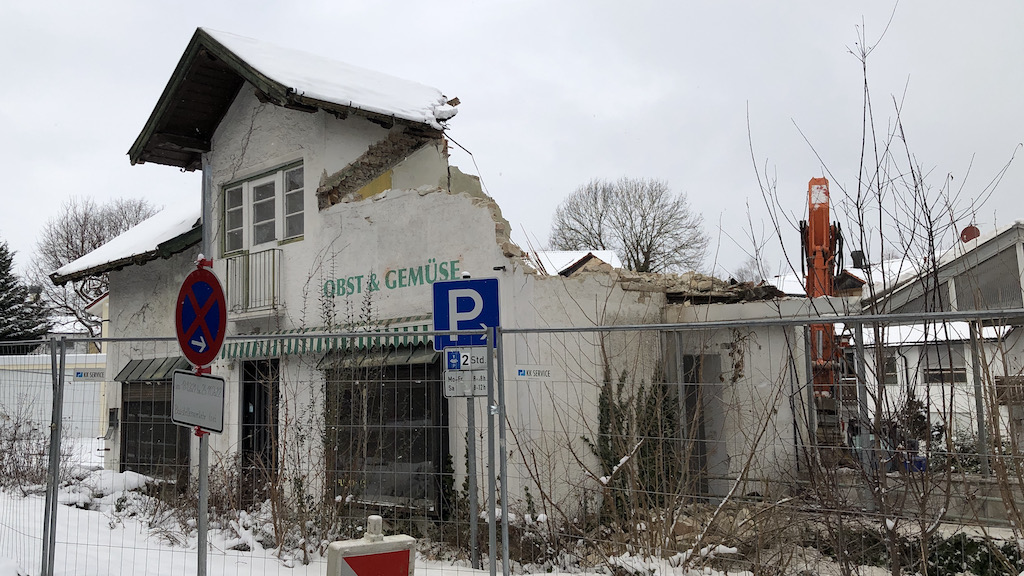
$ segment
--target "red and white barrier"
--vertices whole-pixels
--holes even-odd
[[[414,576],[415,554],[413,548],[416,538],[406,535],[382,536],[382,516],[372,515],[367,518],[367,530],[362,539],[332,542],[327,549],[327,576]]]

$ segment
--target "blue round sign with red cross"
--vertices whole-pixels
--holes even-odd
[[[218,279],[209,269],[199,268],[189,274],[183,283],[179,292],[175,312],[177,338],[184,356],[195,366],[202,367],[210,364],[216,357],[222,346],[226,329],[226,304],[224,292]]]

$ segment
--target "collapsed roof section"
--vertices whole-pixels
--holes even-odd
[[[553,275],[570,276],[581,270],[593,270],[597,264],[605,264],[611,269],[622,268],[622,264],[615,252],[610,250],[594,250],[590,251],[582,250],[571,251],[565,250],[536,250],[528,255],[529,262],[539,273]]]
[[[150,162],[194,170],[201,167],[201,154],[210,150],[214,132],[245,82],[254,86],[259,99],[283,107],[309,112],[323,110],[340,117],[357,114],[387,127],[400,124],[429,136],[439,137],[447,120],[455,115],[456,110],[438,89],[304,52],[283,48],[237,35],[200,28],[194,34],[143,129],[128,153],[132,164]]]

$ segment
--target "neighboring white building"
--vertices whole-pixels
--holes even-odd
[[[976,383],[983,394],[982,410],[999,409],[1002,433],[1017,436],[1018,445],[1024,444],[1024,318],[1002,314],[995,320],[985,319],[978,333],[978,350],[975,356],[968,322],[923,322],[916,324],[886,327],[873,350],[885,350],[880,362],[881,378],[869,370],[868,377],[884,384],[890,404],[897,406],[910,393],[928,405],[934,421],[946,424],[955,434],[976,434],[978,429]],[[875,272],[871,285],[865,285],[862,305],[865,312],[922,314],[922,321],[929,312],[978,311],[1010,311],[1024,308],[1024,221],[1016,221],[985,234],[957,243],[936,260],[935,267],[910,265],[875,267],[890,272],[886,274]],[[875,334],[865,334],[867,344],[875,344]],[[872,367],[876,365],[873,352],[867,364]]]

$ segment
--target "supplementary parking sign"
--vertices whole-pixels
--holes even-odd
[[[439,331],[456,330],[478,330],[499,325],[498,279],[469,279],[433,283],[433,313],[434,329]],[[483,334],[477,335],[437,335],[434,340],[435,351],[457,346],[486,346],[486,340]]]
[[[210,364],[216,357],[223,343],[226,329],[226,304],[223,290],[217,278],[211,271],[204,268],[198,268],[189,274],[183,283],[178,296],[175,312],[175,317],[178,341],[184,355],[194,366],[201,367]]]
[[[466,347],[464,348],[447,348],[445,351],[445,370],[486,370],[487,360],[487,347]]]
[[[205,430],[219,433],[223,431],[225,387],[225,380],[219,377],[198,375],[183,371],[174,371],[172,379],[172,407],[171,420],[176,424],[192,427],[197,426]]]

